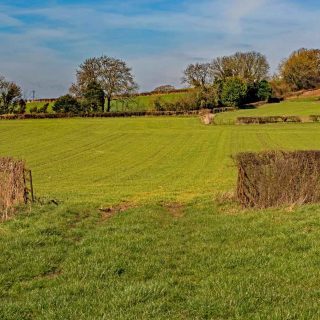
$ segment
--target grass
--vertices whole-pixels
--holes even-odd
[[[156,94],[148,96],[138,96],[133,99],[129,103],[128,105],[122,103],[121,101],[117,100],[113,100],[111,106],[111,111],[145,111],[154,110],[154,101],[157,99],[161,99],[162,101],[169,102],[174,102],[188,95],[188,93],[183,92],[181,93],[157,94]]]
[[[320,125],[315,123],[248,126],[203,126],[197,118],[151,118],[121,119],[77,119],[2,121],[0,125],[0,154],[25,159],[33,171],[36,193],[44,199],[59,199],[60,205],[37,205],[30,209],[23,209],[17,217],[0,225],[0,319],[318,319],[320,315],[318,306],[319,296],[320,206],[305,206],[300,208],[257,211],[245,211],[220,193],[233,191],[237,174],[229,155],[240,151],[276,149],[319,149]],[[113,216],[97,209],[115,206]],[[125,203],[126,210],[116,210],[119,203]]]
[[[26,112],[29,113],[30,113],[30,109],[35,107],[39,108],[38,109],[42,107],[47,103],[43,102],[37,102],[31,101],[33,102],[28,102],[26,108]],[[48,108],[47,112],[52,112],[52,107],[54,103],[52,102],[50,102]]]
[[[169,102],[173,102],[178,100],[187,95],[189,93],[181,92],[183,93],[179,93],[160,94],[156,94],[148,96],[138,96],[132,99],[129,103],[125,103],[120,100],[113,100],[111,104],[111,111],[148,111],[154,109],[154,101],[158,98],[164,101]],[[27,112],[29,112],[31,108],[35,107],[39,108],[43,106],[46,102],[29,102],[27,105]],[[54,103],[49,103],[48,112],[52,112],[52,107]]]
[[[319,98],[311,98],[305,99],[301,99],[289,100],[282,102],[279,104],[267,104],[258,108],[254,109],[239,110],[236,112],[228,112],[221,114],[217,116],[217,123],[233,123],[237,117],[256,116],[277,116],[290,115],[306,117],[310,115],[316,114],[320,114],[320,102]]]

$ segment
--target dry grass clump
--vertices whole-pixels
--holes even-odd
[[[24,176],[25,164],[23,161],[15,160],[11,158],[0,158],[0,216],[2,213],[2,219],[6,220],[9,216],[13,207],[25,202],[25,191],[26,189]]]
[[[296,151],[292,152],[280,151],[270,151],[258,153],[240,153],[234,157],[238,168],[237,199],[244,207],[253,207],[258,208],[277,207],[287,205],[314,203],[320,202],[320,151]]]

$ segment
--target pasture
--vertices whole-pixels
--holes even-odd
[[[246,109],[240,110],[236,112],[228,112],[218,115],[217,119],[217,123],[234,123],[237,117],[264,116],[300,116],[304,119],[307,119],[308,116],[315,114],[320,114],[320,102],[319,98],[299,98],[301,99],[287,100],[278,104],[267,104],[259,107],[255,109]]]
[[[258,151],[272,149],[320,149],[320,124],[315,123],[238,126],[203,126],[196,117],[148,117],[117,119],[76,119],[0,121],[0,154],[24,159],[33,171],[36,194],[44,200],[56,199],[60,205],[46,204],[23,209],[17,217],[0,225],[0,319],[318,319],[320,315],[318,306],[319,296],[320,205],[256,211],[242,209],[228,197],[236,182],[236,170],[230,156],[240,151]],[[292,102],[294,115],[316,113],[317,104],[297,105],[293,101],[278,105],[266,106],[259,109],[230,113],[231,118],[243,113],[276,112],[267,108],[280,108],[279,113],[286,115]],[[229,117],[228,113],[218,117]]]
[[[160,99],[165,102],[174,102],[189,94],[184,92],[178,92],[174,93],[155,94],[144,96],[137,96],[132,98],[128,100],[116,99],[112,101],[111,106],[111,112],[122,111],[147,111],[154,110],[154,102],[156,99]],[[27,105],[27,112],[30,112],[30,109],[35,107],[40,108],[46,103],[44,102],[29,102]],[[54,103],[50,102],[48,108],[48,112],[52,112],[52,107]]]

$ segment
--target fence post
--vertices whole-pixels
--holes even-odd
[[[30,169],[29,171],[30,187],[31,195],[31,199],[33,203],[34,201],[34,194],[33,185],[32,172]]]

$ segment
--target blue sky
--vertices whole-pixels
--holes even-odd
[[[167,84],[181,86],[180,81],[182,72],[188,63],[210,61],[215,57],[241,51],[255,50],[266,54],[274,72],[281,60],[292,51],[301,47],[320,47],[320,36],[319,27],[320,5],[318,0],[164,0],[100,0],[96,1],[80,0],[23,1],[13,0],[0,0],[0,74],[19,83],[28,97],[34,89],[38,97],[54,97],[66,93],[74,78],[76,68],[85,58],[105,54],[126,60],[132,68],[141,90],[152,90],[156,85]]]

